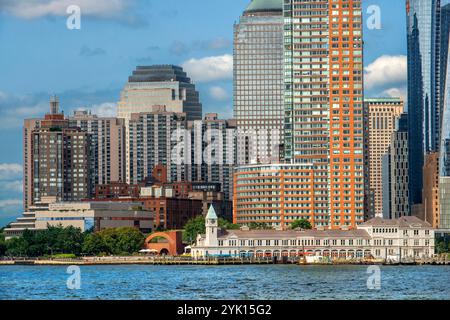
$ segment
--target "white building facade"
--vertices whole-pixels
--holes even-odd
[[[406,259],[430,257],[434,255],[434,231],[431,226],[415,217],[403,217],[396,220],[390,220],[379,218],[375,218],[363,224],[352,230],[291,230],[287,231],[267,230],[222,230],[218,227],[217,216],[211,207],[206,218],[206,234],[198,236],[196,244],[191,250],[193,258],[220,257],[254,257],[259,258],[313,256],[326,257],[343,260],[381,259],[395,261],[402,261]]]

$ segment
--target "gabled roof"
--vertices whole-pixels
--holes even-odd
[[[405,227],[428,228],[433,227],[428,223],[414,216],[405,216],[397,219],[385,219],[378,217],[372,219],[362,224],[361,226],[370,226],[381,227],[385,226],[388,227],[392,226],[401,227]]]

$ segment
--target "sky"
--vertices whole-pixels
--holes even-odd
[[[223,118],[232,118],[232,52],[233,25],[251,0],[42,0],[0,0],[0,227],[14,220],[22,211],[22,125],[25,118],[41,117],[47,112],[49,97],[54,94],[59,96],[62,109],[67,115],[78,109],[89,109],[100,115],[115,115],[115,107],[127,78],[137,65],[172,64],[183,66],[195,83],[205,112],[217,112]],[[366,97],[395,96],[406,97],[406,17],[404,0],[363,0],[364,11],[365,71]],[[80,29],[67,29],[68,16],[67,8],[71,5],[78,5],[81,10]],[[379,8],[381,28],[368,28],[366,22],[372,21],[373,11],[366,11],[372,6]]]

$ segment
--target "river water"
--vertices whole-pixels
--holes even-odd
[[[67,273],[67,267],[59,266],[0,266],[0,300],[31,299],[57,299],[61,300],[94,299],[114,299],[122,300],[137,299],[143,300],[213,299],[299,300],[310,299],[438,299],[450,300],[450,266],[380,266],[379,279],[377,269],[368,271],[368,266],[306,266],[284,265],[226,266],[166,266],[125,265],[121,266],[80,266],[79,275]],[[69,287],[73,288],[79,285],[80,289],[69,289],[67,283],[70,276]]]

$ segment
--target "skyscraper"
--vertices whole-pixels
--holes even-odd
[[[240,155],[239,163],[243,164],[254,163],[265,163],[278,162],[282,137],[284,113],[283,102],[283,11],[282,0],[252,0],[240,19],[234,26],[234,114],[240,135],[243,139],[239,140],[239,149],[243,151]]]
[[[440,100],[441,96],[440,89],[440,0],[406,0],[407,20],[408,60],[408,96],[409,150],[409,173],[410,205],[422,203],[423,175],[418,173],[423,171],[425,153],[439,150],[440,139]]]
[[[450,29],[450,3],[441,7],[440,16],[440,64],[440,114],[442,114],[445,101],[445,97],[447,78],[447,71],[448,61]],[[441,126],[442,124],[442,116],[441,118]]]
[[[92,190],[95,190],[95,185],[104,185],[113,182],[125,182],[125,130],[124,119],[99,117],[86,111],[75,111],[73,116],[69,117],[69,123],[70,127],[77,127],[91,135],[91,160]]]
[[[383,217],[393,219],[399,218],[410,214],[409,199],[409,190],[408,186],[409,176],[408,135],[408,117],[405,112],[397,119],[395,131],[392,134],[388,151],[383,157],[383,187],[382,191],[383,207]]]
[[[342,226],[355,226],[364,220],[364,188],[363,151],[364,147],[363,126],[363,49],[362,26],[362,7],[361,0],[318,0],[313,2],[305,0],[285,0],[284,5],[284,14],[285,26],[284,30],[285,114],[285,160],[297,163],[313,163],[318,173],[314,177],[315,190],[314,199],[314,215],[326,219],[316,221],[326,224],[332,228],[338,228]]]
[[[130,184],[136,184],[144,181],[152,176],[155,165],[162,165],[166,166],[168,173],[167,178],[169,182],[180,181],[186,181],[186,166],[190,163],[189,154],[186,150],[190,151],[187,147],[183,147],[184,155],[175,151],[180,142],[180,137],[186,144],[188,142],[185,136],[187,127],[186,114],[165,111],[165,107],[160,107],[152,112],[144,113],[136,113],[132,114],[128,124],[126,163],[126,181]]]
[[[369,175],[369,197],[372,201],[368,201],[369,217],[383,217],[383,204],[382,195],[383,191],[382,166],[383,157],[388,151],[391,141],[392,135],[395,129],[397,119],[403,113],[404,109],[403,101],[398,98],[380,98],[378,99],[365,99],[367,114],[367,124],[365,128],[368,140],[366,153],[367,164]]]
[[[53,197],[58,201],[75,201],[87,198],[91,195],[91,178],[90,165],[91,149],[90,134],[78,128],[69,127],[69,122],[59,110],[59,103],[57,97],[52,97],[50,104],[50,113],[46,114],[44,119],[34,120],[25,120],[25,126],[24,131],[25,135],[24,154],[25,175],[24,182],[24,206],[26,210],[46,197]]]
[[[237,161],[237,149],[236,122],[233,120],[227,120],[219,119],[217,114],[213,113],[205,114],[204,120],[192,121],[188,123],[189,133],[191,137],[191,153],[192,151],[189,181],[198,181],[220,183],[224,194],[227,199],[231,199],[233,192],[233,178],[234,168]]]
[[[118,117],[130,120],[132,113],[147,113],[152,112],[159,107],[164,106],[167,112],[185,113],[188,120],[200,120],[202,116],[202,106],[199,100],[199,95],[190,79],[181,67],[170,65],[155,65],[151,66],[139,66],[134,70],[121,94],[121,99],[118,105]]]

